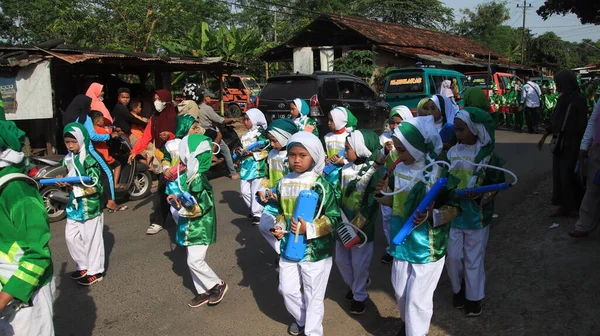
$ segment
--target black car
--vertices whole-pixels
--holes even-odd
[[[331,109],[340,106],[348,108],[358,119],[358,128],[380,131],[390,110],[389,105],[385,102],[360,78],[350,74],[338,72],[322,72],[318,71],[311,74],[279,74],[268,79],[267,83],[259,95],[259,108],[265,115],[269,122],[279,118],[290,117],[290,104],[296,98],[304,99],[310,107],[310,115],[317,123],[320,137],[322,137],[329,132],[328,125],[328,114]]]

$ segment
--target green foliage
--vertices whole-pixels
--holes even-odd
[[[537,10],[537,14],[541,16],[546,21],[551,15],[565,15],[571,13],[575,14],[580,20],[582,24],[591,24],[600,25],[600,1],[594,0],[583,0],[579,1],[567,0],[546,0],[542,6]]]
[[[361,78],[366,80],[370,79],[376,69],[376,63],[375,61],[376,53],[369,50],[352,50],[345,56],[334,60],[334,67],[335,71],[345,72],[353,74]]]
[[[358,15],[386,22],[437,30],[448,30],[454,23],[454,15],[452,9],[444,6],[442,2],[438,0],[363,0],[355,3],[355,11]]]
[[[552,64],[561,69],[565,69],[577,67],[600,61],[600,41],[594,43],[590,40],[585,40],[581,43],[576,43],[568,42],[563,40],[553,32],[547,32],[532,40],[528,47],[528,53],[531,63]]]

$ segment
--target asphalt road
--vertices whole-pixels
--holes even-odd
[[[107,274],[104,281],[90,288],[82,288],[69,279],[68,274],[76,269],[68,253],[64,239],[64,222],[52,223],[52,248],[57,288],[55,306],[55,328],[58,335],[283,335],[292,321],[277,290],[278,274],[274,264],[275,254],[245,216],[248,212],[239,194],[239,182],[223,178],[211,180],[214,187],[218,221],[218,242],[209,248],[207,260],[216,273],[229,284],[229,291],[222,303],[214,307],[188,308],[187,303],[193,296],[193,285],[187,268],[185,250],[173,243],[173,224],[166,230],[154,236],[145,235],[151,208],[149,200],[130,202],[128,211],[116,214],[105,213],[105,225],[104,235],[107,260]],[[384,249],[381,230],[379,230],[371,270],[372,285],[369,290],[370,300],[365,314],[358,317],[349,314],[349,305],[343,297],[347,290],[334,265],[326,297],[324,326],[326,335],[382,335],[393,331],[384,328],[398,318],[390,278],[390,266],[381,264],[379,258]],[[505,167],[519,175],[518,185],[502,193],[497,202],[498,221],[509,213],[551,169],[551,158],[547,148],[541,153],[534,147],[540,136],[499,131],[497,135],[497,153],[508,161]]]

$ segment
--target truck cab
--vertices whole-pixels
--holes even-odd
[[[249,108],[251,102],[251,98],[259,95],[261,89],[258,83],[252,76],[240,74],[223,74],[221,79],[222,81],[222,94],[224,106],[231,117],[238,117]]]

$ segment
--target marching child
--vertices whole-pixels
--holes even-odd
[[[454,118],[456,111],[455,107],[450,100],[446,96],[438,95],[434,95],[422,106],[422,113],[418,116],[426,116],[430,115],[434,117],[434,125],[438,133],[442,136],[442,131],[447,124],[453,124]],[[443,142],[443,149],[446,150],[455,144],[454,133],[452,136],[442,140]]]
[[[91,184],[72,184],[60,183],[59,185],[70,189],[69,201],[66,208],[67,219],[65,229],[65,238],[70,255],[77,265],[77,270],[70,275],[79,285],[88,286],[92,285],[103,280],[104,274],[105,252],[103,236],[103,227],[104,223],[102,195],[103,187],[100,181],[100,166],[94,157],[88,154],[90,139],[86,128],[78,123],[71,123],[66,125],[63,131],[64,143],[69,152],[62,162],[68,169],[68,176],[89,176],[92,180]]]
[[[484,257],[489,235],[489,228],[494,210],[494,193],[472,195],[458,199],[461,212],[460,216],[454,219],[451,223],[447,253],[446,267],[451,281],[454,294],[453,303],[455,308],[464,308],[467,316],[479,316],[481,312],[481,301],[485,295],[485,280]],[[450,149],[447,155],[452,167],[449,174],[460,180],[457,189],[462,189],[504,182],[504,173],[496,169],[477,167],[472,164],[483,163],[495,166],[500,166],[504,163],[494,152],[494,123],[488,113],[480,109],[472,107],[468,107],[457,113],[455,120],[455,130],[459,143]]]
[[[558,94],[555,93],[554,87],[552,85],[544,87],[543,102],[543,108],[542,121],[545,123],[549,123],[552,117],[553,112],[556,107],[558,98]]]
[[[388,118],[388,123],[390,131],[382,133],[379,138],[382,149],[378,161],[383,161],[383,168],[382,174],[392,167],[398,156],[393,144],[392,135],[394,130],[402,121],[414,118],[413,114],[408,107],[401,105],[392,108]],[[386,205],[380,204],[383,229],[387,244],[386,247],[386,253],[381,257],[380,261],[385,264],[391,264],[394,258],[389,254],[390,250],[389,244],[390,240],[389,234],[392,211],[391,207]],[[428,100],[427,98],[421,101],[424,104]]]
[[[296,321],[288,329],[290,335],[323,335],[324,298],[332,265],[333,243],[330,233],[339,226],[341,219],[336,192],[321,175],[325,162],[325,154],[321,142],[314,134],[307,132],[297,132],[288,141],[288,158],[291,171],[279,181],[277,192],[279,221],[275,226],[273,234],[281,240],[281,252],[279,278],[279,291],[283,296],[286,308]],[[319,204],[322,204],[322,213],[316,214],[312,224],[299,217],[297,222],[293,217],[300,190],[313,190],[319,195]],[[307,247],[300,262],[288,260],[285,253],[288,242],[286,231],[295,232],[305,236],[307,240]]]
[[[328,118],[329,119],[328,124],[330,131],[324,138],[325,148],[327,157],[326,162],[336,166],[335,169],[324,175],[325,179],[335,187],[339,186],[340,175],[340,171],[343,165],[347,163],[347,160],[343,157],[339,155],[340,151],[345,148],[346,138],[357,124],[357,120],[352,113],[348,109],[341,107],[336,107],[330,111]]]
[[[287,157],[287,144],[292,135],[297,132],[297,127],[291,119],[284,118],[275,120],[267,127],[267,137],[270,143],[271,149],[267,158],[268,174],[261,183],[261,187],[258,194],[262,202],[266,204],[260,220],[259,230],[273,249],[279,256],[280,250],[280,241],[271,234],[270,230],[274,227],[278,212],[276,204],[276,198],[270,189],[277,187],[279,180],[290,172]]]
[[[212,148],[213,148],[211,139],[204,135],[192,134],[184,137],[181,141],[179,147],[180,162],[186,167],[186,171],[180,174],[181,193],[187,193],[196,200],[193,205],[187,208],[178,200],[178,195],[172,194],[167,197],[170,203],[175,203],[179,209],[179,215],[176,232],[176,243],[187,248],[187,263],[190,270],[197,294],[187,305],[192,308],[199,307],[205,304],[215,305],[221,302],[228,289],[227,284],[215,274],[205,260],[208,247],[216,242],[216,214],[214,200],[213,189],[205,174],[211,168]]]
[[[258,141],[268,141],[264,134],[267,127],[267,123],[264,115],[259,109],[251,108],[245,113],[243,121],[245,126],[248,130],[240,139],[242,147],[236,150],[237,154],[242,156],[240,175],[241,194],[250,211],[250,215],[253,225],[259,225],[263,208],[255,197],[260,187],[260,183],[265,176],[267,170],[266,159],[269,153],[265,150],[248,151],[244,150]]]
[[[391,247],[391,254],[394,258],[392,269],[392,281],[401,318],[404,322],[406,336],[423,335],[428,333],[433,310],[433,294],[443,270],[449,229],[446,224],[457,215],[457,208],[453,207],[448,197],[455,184],[452,177],[446,187],[436,199],[433,205],[429,207],[427,213],[419,213],[411,219],[410,216],[438,179],[447,175],[444,169],[436,164],[425,170],[427,165],[438,157],[443,146],[432,116],[414,118],[404,122],[394,130],[393,140],[400,162],[396,167],[390,181],[381,181],[377,183],[376,193],[387,190],[386,184],[396,193],[392,196],[384,196],[377,199],[382,203],[393,207],[390,237],[395,237],[407,220],[413,220],[415,227],[402,244]]]
[[[290,110],[291,116],[298,128],[298,131],[303,131],[312,132],[315,136],[319,136],[316,122],[308,116],[310,109],[306,101],[300,98],[295,98],[290,105]]]
[[[47,215],[44,203],[34,182],[28,183],[29,178],[24,174],[28,160],[23,152],[26,135],[11,121],[4,120],[1,98],[0,99],[0,244],[0,251],[5,258],[0,258],[0,327],[0,334],[13,335],[32,335],[47,336],[54,335],[53,318],[53,302],[54,288],[52,258],[48,243],[51,238]],[[17,178],[10,178],[11,174],[19,174]]]
[[[380,176],[375,161],[381,148],[377,134],[369,130],[356,130],[349,134],[346,140],[346,157],[349,162],[341,170],[341,189],[342,195],[341,210],[349,221],[365,233],[367,241],[359,234],[361,241],[364,245],[359,248],[355,246],[348,250],[341,241],[336,241],[335,261],[345,283],[350,287],[350,291],[346,294],[346,300],[351,302],[350,313],[355,314],[363,314],[365,310],[368,296],[366,289],[369,278],[371,260],[373,253],[375,225],[377,218],[378,204],[374,197],[374,191]]]

